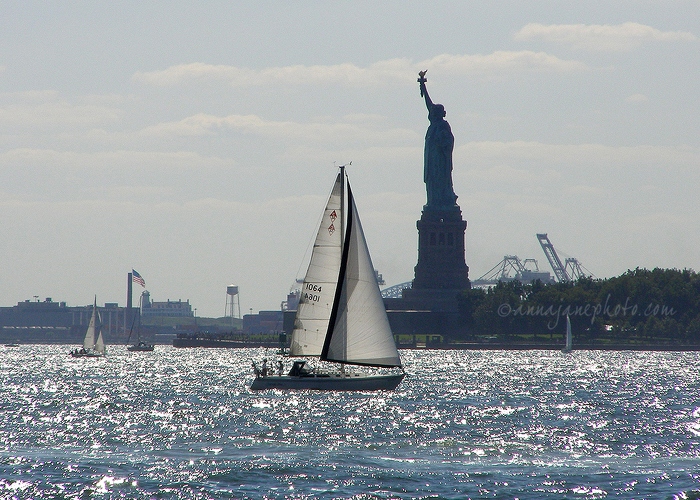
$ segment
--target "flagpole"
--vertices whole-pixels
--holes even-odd
[[[131,324],[132,316],[133,315],[132,310],[132,288],[133,276],[131,272],[129,272],[127,282],[127,302],[125,314],[124,332],[126,336],[126,328],[127,324]]]

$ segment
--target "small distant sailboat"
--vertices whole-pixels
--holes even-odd
[[[138,323],[136,331],[137,333],[137,341],[135,344],[127,346],[127,350],[131,352],[147,352],[154,351],[154,345],[146,342],[142,340],[141,335],[140,308],[138,319]],[[132,328],[127,339],[127,344],[128,344],[132,334],[133,330],[133,322],[132,324]],[[143,301],[143,294],[141,297],[141,305]],[[133,319],[136,320],[136,318]]]
[[[92,314],[85,337],[82,348],[73,350],[69,353],[74,357],[103,357],[106,353],[106,348],[101,330],[101,323],[97,309],[95,296]],[[94,339],[97,334],[97,340]]]
[[[127,350],[131,352],[138,352],[140,351],[145,352],[150,351],[154,351],[154,346],[153,344],[149,344],[143,341],[138,341],[138,343],[131,345],[127,347]]]
[[[569,315],[567,315],[566,318],[566,337],[565,346],[562,350],[563,353],[568,353],[572,351],[572,335],[571,324]]]
[[[261,371],[253,364],[256,376],[251,386],[252,390],[271,389],[304,389],[338,391],[394,390],[405,376],[378,285],[376,276],[350,187],[345,177],[344,167],[340,167],[318,231],[309,266],[303,283],[291,341],[290,356],[313,356],[325,361],[341,364],[338,371],[328,372],[307,368],[305,359],[294,361],[290,372],[283,376],[281,363],[276,374],[268,375],[266,360]],[[346,371],[345,364],[392,369],[390,373],[365,373]]]

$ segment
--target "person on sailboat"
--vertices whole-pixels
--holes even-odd
[[[262,377],[266,377],[268,375],[267,358],[264,358],[263,360],[261,372],[262,373]]]

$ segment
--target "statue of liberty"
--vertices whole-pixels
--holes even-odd
[[[449,123],[444,119],[446,113],[443,105],[433,103],[428,94],[426,86],[426,70],[420,72],[418,81],[420,85],[421,95],[425,100],[428,111],[428,118],[430,122],[425,138],[424,159],[424,181],[426,185],[427,198],[426,209],[451,209],[457,206],[456,203],[457,197],[454,193],[452,179],[452,155],[454,144],[454,138]]]

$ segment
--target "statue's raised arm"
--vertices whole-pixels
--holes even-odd
[[[419,77],[417,81],[420,85],[421,97],[425,97],[426,106],[430,112],[430,109],[433,104],[430,98],[425,84],[428,80],[424,77],[428,70],[419,71]]]

